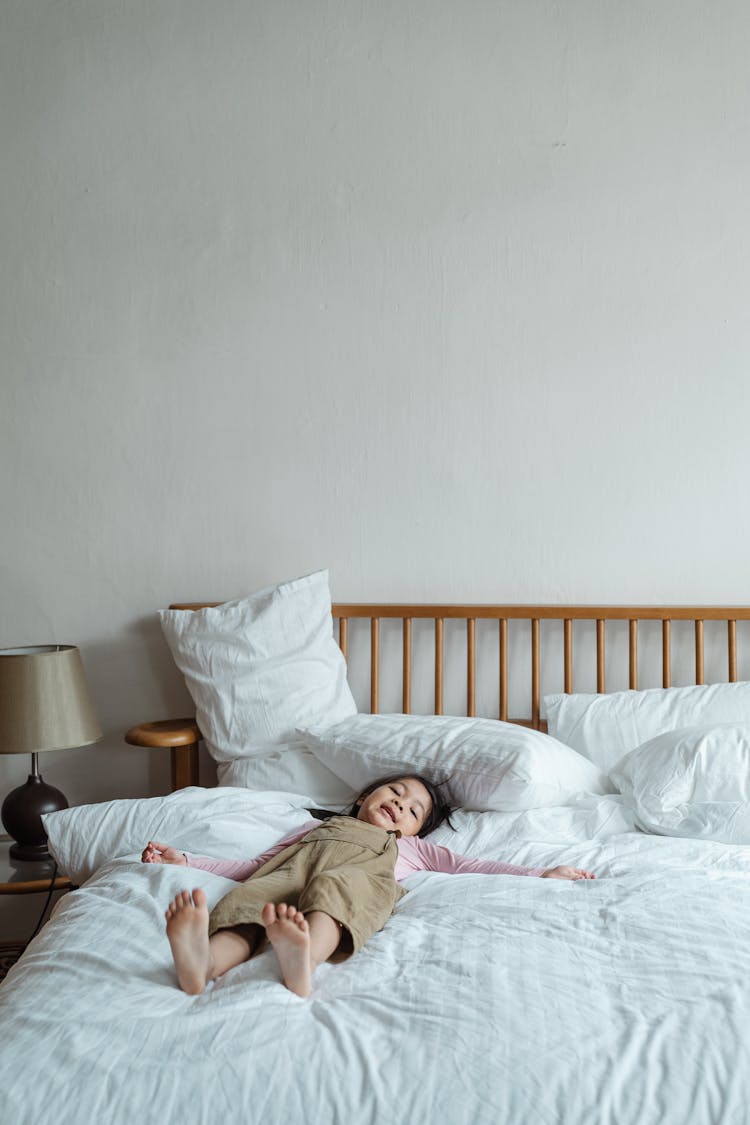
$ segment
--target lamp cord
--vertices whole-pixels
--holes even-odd
[[[57,876],[58,868],[57,862],[53,861],[54,864],[52,874],[50,878],[50,884],[49,889],[45,903],[35,929],[28,940],[26,946],[35,938],[41,928],[55,888],[55,881]]]

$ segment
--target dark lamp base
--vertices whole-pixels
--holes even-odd
[[[14,842],[10,847],[9,854],[11,860],[39,863],[47,862],[52,863],[52,857],[48,851],[46,843],[41,845],[22,845]]]
[[[2,806],[2,822],[7,832],[15,840],[10,849],[10,858],[18,860],[30,860],[38,862],[50,859],[47,849],[47,838],[41,819],[42,815],[67,808],[69,803],[61,791],[43,781],[39,774],[31,774],[24,785],[17,788],[7,795]]]

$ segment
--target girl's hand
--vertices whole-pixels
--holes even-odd
[[[141,860],[145,863],[159,863],[164,864],[187,865],[188,862],[186,856],[181,851],[158,842],[150,841],[142,853]]]
[[[573,867],[562,865],[544,871],[541,878],[553,878],[574,881],[584,879],[596,879],[595,875],[582,869],[573,868]]]

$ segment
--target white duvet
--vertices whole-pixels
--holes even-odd
[[[0,989],[0,1119],[4,1125],[173,1125],[345,1123],[536,1125],[709,1125],[750,1121],[750,847],[644,835],[636,829],[619,796],[585,799],[576,806],[519,813],[458,814],[458,832],[444,828],[430,838],[460,851],[525,864],[573,863],[597,871],[597,881],[574,883],[525,877],[421,874],[405,883],[409,891],[384,930],[348,963],[320,969],[312,998],[303,1001],[281,987],[271,950],[228,974],[200,997],[187,997],[176,987],[162,913],[177,890],[201,885],[213,904],[234,884],[202,870],[141,865],[129,829],[118,829],[133,855],[106,863],[79,890],[67,895]],[[187,837],[165,841],[218,856],[259,850],[305,817],[302,798],[192,790]],[[206,844],[200,847],[202,809],[212,820]]]

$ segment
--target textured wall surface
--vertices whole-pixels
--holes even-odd
[[[226,598],[327,565],[338,600],[748,602],[747,470],[750,135],[748,72],[750,9],[740,1],[377,0],[104,0],[2,0],[0,7],[0,337],[3,341],[0,425],[0,644],[78,643],[107,738],[99,748],[45,756],[42,771],[75,802],[164,791],[169,778],[165,759],[123,746],[122,731],[139,720],[188,712],[189,702],[160,635],[154,611],[176,599]],[[0,794],[25,778],[26,761],[0,759]]]

